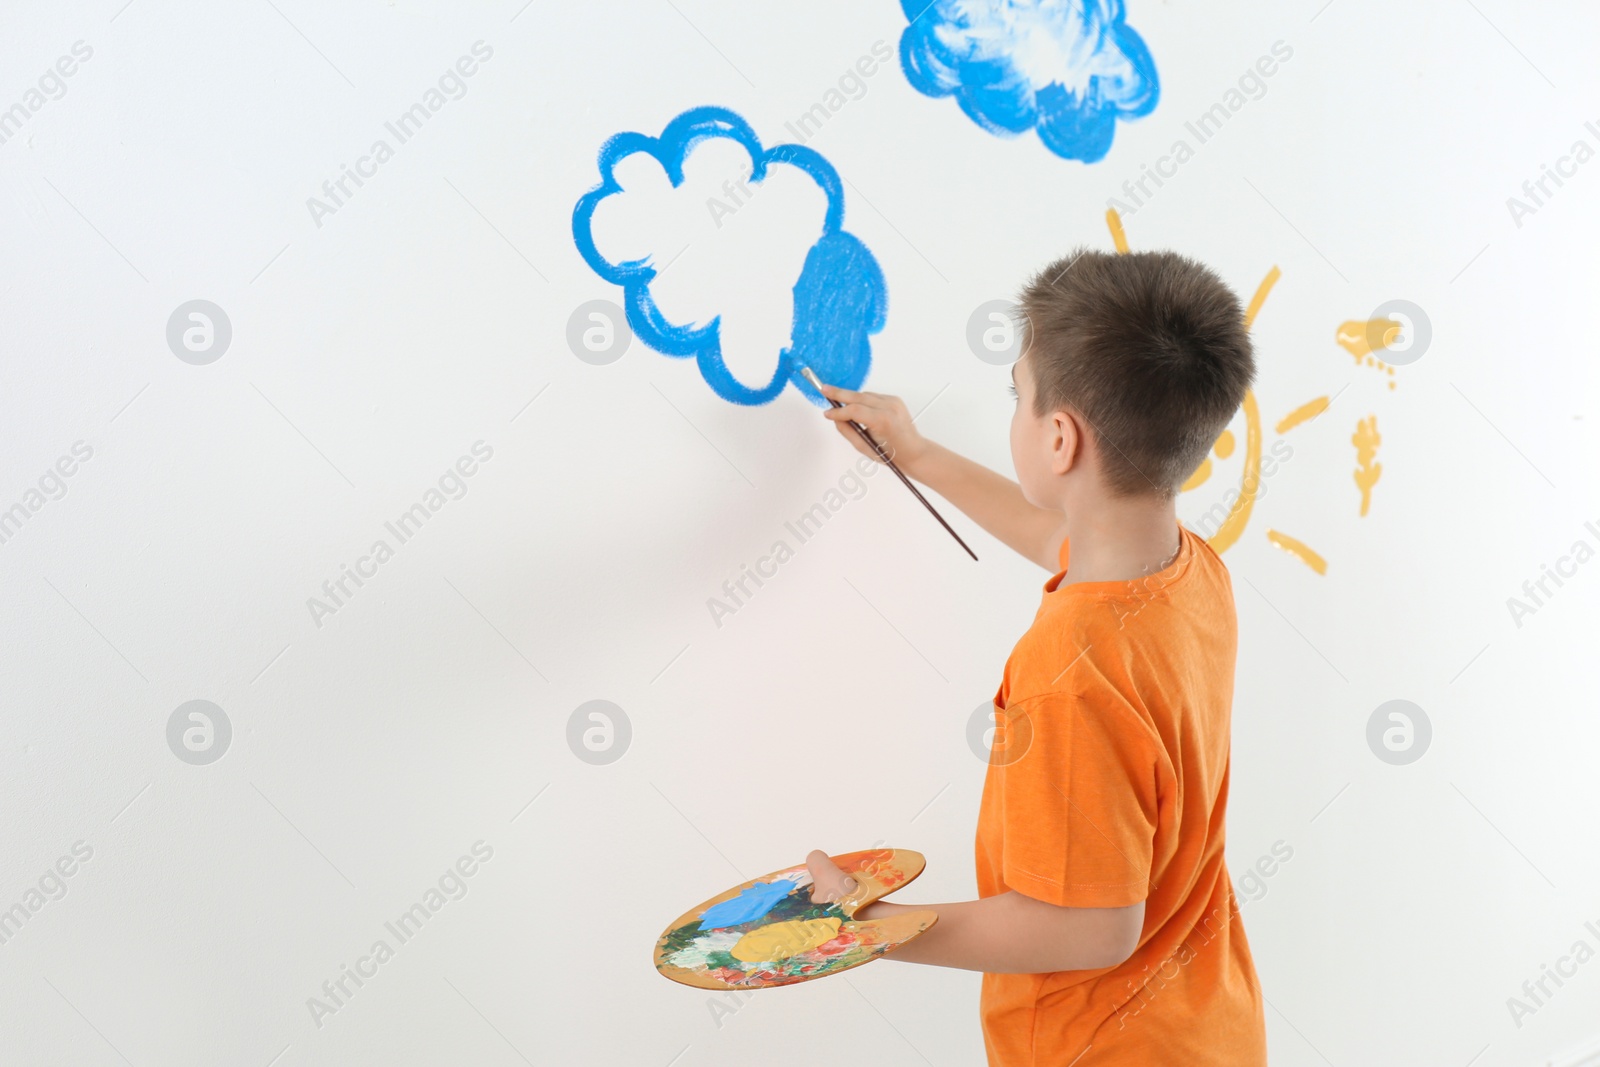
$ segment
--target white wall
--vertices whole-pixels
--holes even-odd
[[[606,367],[577,360],[564,340],[573,308],[617,295],[576,254],[570,220],[604,139],[709,103],[735,109],[771,143],[878,39],[895,44],[906,19],[887,1],[770,9],[702,1],[481,6],[109,3],[14,6],[0,14],[0,107],[9,107],[81,39],[94,53],[0,150],[3,291],[0,508],[16,504],[77,441],[94,453],[0,548],[4,693],[0,908],[21,901],[60,857],[93,851],[0,949],[4,1062],[184,1064],[803,1062],[815,1028],[881,1062],[978,1063],[977,976],[890,963],[734,1004],[662,981],[648,961],[661,926],[700,898],[805,855],[892,843],[929,857],[910,901],[972,897],[972,835],[984,765],[966,746],[967,724],[1032,615],[1043,573],[954,516],[982,560],[974,564],[882,473],[733,616],[715,626],[705,602],[844,475],[855,455],[793,390],[766,407],[738,408],[639,342]],[[968,315],[1077,242],[1109,248],[1104,206],[1279,39],[1294,57],[1125,224],[1131,244],[1198,255],[1247,296],[1272,265],[1283,271],[1256,324],[1265,428],[1308,399],[1336,397],[1327,414],[1281,436],[1294,449],[1226,560],[1236,580],[1240,629],[1229,858],[1236,880],[1279,840],[1294,850],[1243,913],[1266,993],[1274,1064],[1539,1064],[1598,1035],[1600,962],[1587,963],[1518,1027],[1506,1002],[1600,923],[1594,652],[1600,563],[1587,563],[1518,627],[1505,601],[1580,540],[1600,547],[1592,307],[1600,163],[1587,163],[1518,227],[1505,202],[1580,139],[1600,148],[1594,13],[1583,5],[1305,3],[1133,4],[1128,17],[1157,58],[1163,99],[1092,166],[1053,157],[1032,135],[1001,141],[884,68],[811,141],[846,178],[846,224],[879,259],[890,299],[868,387],[905,395],[937,440],[1007,470],[1005,373],[967,350]],[[480,39],[494,50],[454,99],[320,227],[305,204]],[[479,440],[493,458],[335,614],[314,623],[306,603]],[[478,841],[493,857],[333,1015],[314,1021],[307,1004]],[[1334,343],[1336,327],[1398,297],[1427,309],[1434,340],[1393,389]],[[1396,697],[1424,707],[1434,732],[1424,759],[1391,767],[1366,746],[1368,716]],[[209,366],[180,362],[164,336],[173,309],[201,297],[225,309],[233,341]],[[568,717],[593,698],[625,709],[633,739],[620,761],[591,767],[567,747]],[[195,698],[223,708],[233,735],[221,760],[190,766],[168,749],[168,718]],[[1370,514],[1359,516],[1351,433],[1374,414],[1383,438]],[[1329,561],[1322,576],[1267,541],[1268,528],[1297,536]],[[781,773],[740,773],[752,751]]]

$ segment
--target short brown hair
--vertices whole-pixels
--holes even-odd
[[[1254,377],[1254,357],[1239,299],[1211,269],[1173,252],[1112,253],[1078,250],[1044,268],[1025,286],[1020,303],[1022,334],[1035,388],[1034,409],[1037,416],[1067,406],[1083,415],[1096,437],[1108,486],[1118,495],[1150,493],[1171,497],[1204,459],[1209,449],[1238,409]]]

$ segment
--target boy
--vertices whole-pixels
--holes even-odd
[[[994,702],[998,719],[978,817],[976,856],[980,900],[933,906],[939,922],[890,959],[983,971],[980,1013],[990,1067],[1092,1067],[1102,1064],[1265,1067],[1263,1002],[1223,855],[1237,622],[1227,570],[1209,545],[1177,522],[1174,496],[1239,408],[1255,371],[1239,300],[1212,271],[1178,254],[1080,252],[1048,266],[1026,287],[1021,300],[1024,354],[1011,370],[1017,403],[1009,436],[1017,483],[922,438],[899,398],[827,387],[824,392],[845,406],[824,412],[860,451],[872,454],[843,422],[855,419],[881,441],[907,475],[931,487],[1014,550],[1051,571],[1036,618],[1009,658]],[[855,886],[819,849],[808,856],[816,900],[835,899]],[[879,918],[913,906],[880,900],[858,911],[857,918]]]

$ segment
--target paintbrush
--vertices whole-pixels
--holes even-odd
[[[895,463],[881,445],[876,441],[865,427],[853,420],[846,420],[859,436],[864,440],[883,463],[887,465],[940,524],[975,561],[979,558]],[[799,366],[799,371],[821,395],[823,384],[809,367]],[[834,409],[845,406],[824,394],[825,398]]]

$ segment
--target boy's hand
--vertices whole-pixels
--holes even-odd
[[[848,896],[858,888],[856,880],[842,871],[823,850],[814,850],[807,855],[806,865],[813,880],[811,899],[813,903],[834,903]]]
[[[858,392],[825,384],[821,388],[823,395],[844,405],[824,411],[825,417],[835,422],[840,433],[861,453],[874,459],[878,458],[872,448],[846,423],[853,420],[864,427],[903,471],[909,475],[928,449],[930,442],[917,430],[903,401],[899,397],[867,392]]]
[[[1064,513],[1031,504],[1016,482],[921,436],[903,402],[894,396],[848,390],[822,383],[821,394],[844,405],[822,412],[859,453],[877,459],[875,451],[845,423],[852,420],[862,425],[907,476],[931,488],[1012,549],[1052,573],[1059,570],[1059,552],[1066,535]]]

